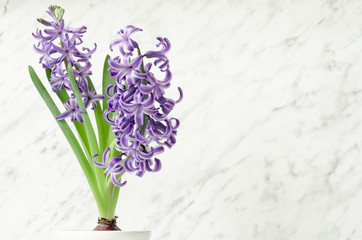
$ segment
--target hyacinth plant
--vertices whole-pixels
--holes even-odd
[[[169,61],[166,55],[171,45],[167,38],[158,37],[157,49],[142,54],[138,43],[130,37],[143,29],[129,25],[119,31],[117,39],[111,42],[110,50],[116,49],[119,53],[114,57],[107,56],[104,63],[102,85],[102,93],[97,93],[90,77],[92,65],[90,61],[93,53],[96,51],[97,45],[92,48],[81,47],[87,28],[84,26],[77,28],[66,27],[63,17],[65,10],[58,6],[50,6],[47,12],[50,16],[50,20],[37,19],[44,29],[36,29],[33,35],[37,42],[33,47],[35,51],[41,55],[39,62],[45,70],[48,81],[53,91],[66,109],[61,112],[31,66],[29,66],[29,71],[32,81],[53,115],[75,154],[89,184],[97,205],[99,213],[98,224],[95,230],[120,230],[116,224],[115,210],[118,199],[119,190],[128,182],[122,178],[127,174],[132,173],[141,178],[146,172],[158,172],[161,168],[161,162],[158,156],[166,148],[170,148],[175,144],[177,131],[180,123],[178,119],[169,116],[174,107],[182,98],[182,91],[179,87],[180,96],[177,101],[165,97],[165,89],[169,88],[172,76],[169,66]],[[97,132],[89,117],[92,111],[95,117]],[[163,75],[163,79],[158,79],[155,75]],[[68,122],[74,124],[74,128],[70,128]]]

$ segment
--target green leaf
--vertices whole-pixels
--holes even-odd
[[[107,210],[106,206],[104,206],[104,202],[100,193],[95,177],[94,173],[82,149],[73,133],[65,120],[56,121],[66,138],[76,156],[89,184],[96,201],[99,211],[100,215],[106,214]],[[55,119],[60,113],[60,112],[53,100],[35,72],[33,68],[29,65],[29,73],[34,85],[43,99],[46,104],[51,112]]]
[[[88,113],[82,113],[86,134],[89,141],[90,146],[92,155],[96,154],[100,154],[98,145],[95,133],[93,127],[89,118]],[[86,111],[86,109],[83,101],[78,87],[72,72],[72,67],[69,62],[67,68],[67,69],[73,92],[77,100],[79,107],[80,108]]]
[[[102,93],[105,97],[104,101],[103,102],[103,112],[107,109],[108,109],[107,101],[110,99],[107,95],[106,93],[106,89],[109,85],[110,84],[116,84],[115,79],[111,78],[111,77],[108,70],[109,68],[109,66],[108,61],[110,57],[111,56],[107,55],[104,62],[103,72],[102,85]],[[106,141],[106,146],[110,146],[109,145],[113,140],[115,138],[111,128],[111,125],[106,123],[104,129]],[[113,117],[112,114],[111,112],[111,117]]]
[[[103,111],[105,111],[108,107],[107,102],[109,99],[109,98],[106,93],[106,89],[109,85],[110,84],[116,84],[115,81],[115,79],[111,78],[111,77],[108,71],[109,66],[108,61],[110,57],[111,56],[107,55],[104,62],[103,72],[102,85],[102,93],[105,97],[105,99],[103,102]]]
[[[107,143],[105,128],[105,125],[107,125],[103,116],[103,113],[101,105],[99,101],[96,101],[97,106],[98,107],[94,109],[94,113],[96,121],[98,132],[99,142],[100,150],[102,153],[106,149]],[[95,90],[95,88],[90,78],[91,77],[86,76],[87,79],[89,87]],[[94,93],[97,94],[97,92]]]
[[[74,122],[75,127],[77,130],[79,138],[80,138],[83,149],[85,149],[86,154],[89,161],[91,161],[90,150],[90,149],[88,141],[83,124],[78,122]],[[56,93],[56,94],[60,100],[63,104],[68,100],[69,100],[69,96],[65,89],[63,87],[61,90]],[[51,69],[47,68],[46,71],[46,75],[49,82],[50,82],[51,78]]]
[[[107,144],[106,140],[105,125],[105,121],[103,117],[103,113],[100,102],[96,100],[97,108],[95,108],[94,113],[96,121],[98,133],[99,140],[98,138],[100,150],[103,153],[106,148]],[[95,90],[95,94],[97,94],[97,92],[92,81],[89,76],[86,77],[88,84],[89,88],[93,89]],[[78,66],[75,65],[75,67],[78,71],[79,70]]]
[[[91,122],[88,113],[80,113],[82,114],[83,122],[88,140],[89,142],[91,155],[97,154],[101,155],[101,153],[98,145],[96,136]],[[105,203],[107,203],[109,198],[109,197],[106,193],[106,183],[105,174],[104,174],[102,169],[97,167],[94,165],[92,165],[98,184],[99,188],[102,193],[103,199]],[[76,82],[72,71],[72,67],[70,63],[68,63],[67,69],[69,77],[70,82],[79,107],[80,108],[86,111],[86,109]]]

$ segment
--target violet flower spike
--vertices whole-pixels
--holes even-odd
[[[64,103],[64,106],[68,109],[55,118],[57,119],[55,120],[62,120],[70,116],[71,117],[71,121],[74,122],[79,121],[77,122],[83,123],[83,119],[82,118],[81,113],[87,113],[86,111],[80,108],[79,107],[77,103],[76,98],[73,96],[71,96],[69,100]]]
[[[105,99],[100,95],[96,95],[88,89],[88,83],[86,77],[92,74],[90,70],[91,65],[89,60],[96,49],[96,46],[92,49],[82,47],[84,52],[80,52],[77,47],[82,41],[82,34],[85,33],[87,28],[83,26],[79,28],[66,28],[63,20],[64,10],[59,6],[50,6],[47,12],[51,17],[53,21],[48,21],[41,18],[37,20],[42,24],[47,27],[43,32],[41,30],[37,29],[33,36],[38,40],[38,44],[34,46],[34,50],[42,55],[40,58],[40,63],[42,63],[43,67],[51,70],[51,77],[50,81],[53,91],[57,92],[63,89],[63,87],[68,91],[72,91],[67,72],[62,66],[64,62],[66,66],[68,61],[73,67],[76,63],[79,70],[74,70],[74,74],[77,78],[77,84],[86,101],[87,106],[92,103],[95,108],[96,106],[95,101]],[[63,114],[59,115],[57,119],[63,119],[69,116],[71,116],[72,121],[82,121],[80,112],[85,111],[78,108],[75,101],[73,105],[73,97],[69,101],[65,103],[67,110]],[[80,66],[80,62],[85,62],[85,67]]]
[[[82,48],[86,52],[81,52],[75,47],[83,42],[81,38],[83,33],[85,33],[87,28],[83,26],[79,28],[69,28],[64,26],[64,19],[62,19],[64,14],[64,9],[58,6],[50,6],[47,12],[52,18],[53,21],[48,21],[41,18],[37,20],[42,24],[47,27],[44,31],[37,29],[33,35],[38,41],[37,45],[33,47],[37,52],[43,55],[39,60],[44,63],[42,67],[52,69],[55,63],[63,62],[64,58],[74,66],[75,62],[74,57],[78,58],[77,61],[82,62],[87,62],[96,49],[96,45],[92,50],[88,48]],[[53,53],[59,53],[60,55],[56,56],[50,57]],[[57,39],[61,40],[59,46]]]
[[[106,94],[110,98],[107,102],[108,108],[104,113],[104,117],[108,123],[112,126],[112,130],[117,141],[114,148],[127,156],[123,161],[119,159],[114,161],[113,165],[107,164],[108,169],[107,173],[124,170],[141,177],[147,172],[155,172],[161,169],[161,161],[154,157],[163,152],[166,147],[171,148],[176,142],[177,129],[179,125],[179,120],[168,116],[173,109],[176,103],[180,102],[183,97],[182,89],[178,88],[180,96],[177,101],[165,97],[165,89],[170,88],[172,76],[169,66],[169,61],[165,54],[170,50],[171,44],[167,38],[158,37],[157,51],[148,51],[143,55],[132,57],[133,50],[138,47],[137,43],[130,38],[131,34],[137,31],[137,28],[128,25],[124,32],[122,29],[120,33],[121,38],[112,42],[110,47],[111,49],[118,44],[120,48],[121,55],[109,59],[109,72],[111,77],[116,79],[114,84],[110,84],[106,90]],[[155,66],[157,70],[164,74],[164,78],[159,81],[151,70],[151,66]],[[153,58],[151,62],[144,62],[143,60],[149,58]],[[141,72],[141,64],[143,64],[143,68]],[[111,176],[116,179],[115,175]]]

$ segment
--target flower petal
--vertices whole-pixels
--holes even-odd
[[[56,117],[56,120],[62,120],[66,118],[71,115],[73,111],[70,109],[71,110],[67,110]]]
[[[153,159],[155,160],[155,164],[153,169],[151,168],[152,162],[151,160],[146,160],[145,163],[145,167],[147,171],[151,172],[155,172],[160,171],[160,170],[162,167],[161,161],[157,158]]]
[[[118,180],[116,178],[115,174],[111,174],[111,177],[113,184],[119,187],[123,187],[127,182],[128,181],[124,181],[123,183],[118,182]]]
[[[95,158],[100,154],[95,154],[92,156],[93,162],[97,167],[104,168],[108,166],[106,165],[103,163],[103,164],[96,161]]]

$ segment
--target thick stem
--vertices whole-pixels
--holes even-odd
[[[110,201],[108,214],[112,216],[114,216],[119,195],[120,187],[115,187],[113,190],[113,194]]]
[[[110,219],[115,215],[115,211],[118,199],[119,194],[119,190],[120,188],[114,185],[110,178],[108,178],[107,181],[107,187],[110,198],[107,206],[108,208],[107,214],[107,218]],[[122,153],[118,152],[115,148],[115,145],[117,141],[115,138],[110,145],[111,150],[109,158],[111,159],[115,156]],[[120,179],[124,173],[124,171],[117,176],[118,178],[119,181]]]

